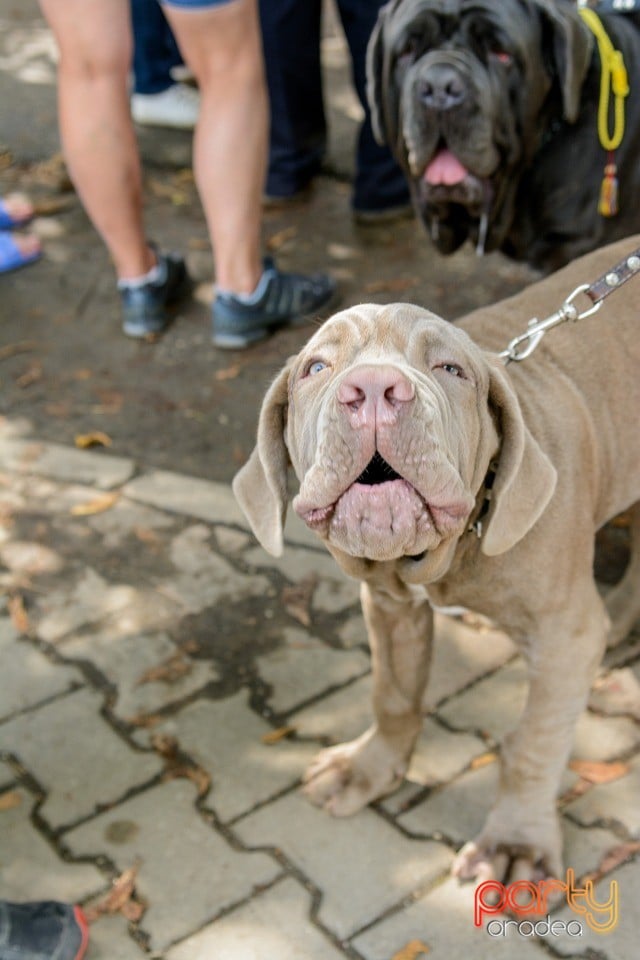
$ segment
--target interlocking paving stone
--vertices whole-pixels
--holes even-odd
[[[238,571],[226,560],[215,553],[209,543],[211,530],[201,523],[190,527],[173,539],[170,549],[170,556],[179,573],[159,588],[163,594],[179,603],[184,613],[196,613],[223,600],[233,602],[249,596],[264,596],[274,592],[267,579],[257,575],[249,576]]]
[[[66,658],[92,662],[117,690],[117,698],[112,708],[114,713],[123,719],[129,719],[140,714],[149,714],[171,704],[200,689],[219,676],[213,663],[195,660],[179,650],[165,633],[121,635],[111,630],[98,629],[69,639],[61,646]],[[178,673],[169,680],[145,679],[145,675],[176,657],[183,673]]]
[[[289,718],[299,734],[306,737],[323,738],[332,744],[355,738],[371,725],[373,717],[371,698],[372,684],[371,676],[367,675],[324,697],[309,706],[293,713]]]
[[[626,753],[640,744],[640,726],[631,719],[624,717],[601,717],[586,711],[579,718],[576,726],[572,756],[577,758],[596,761],[606,761]]]
[[[508,731],[514,729],[522,712],[527,694],[527,675],[525,663],[519,658],[491,676],[478,682],[473,688],[464,691],[446,703],[439,711],[445,720],[454,727],[461,730],[476,729],[486,732],[496,739],[500,739]],[[572,755],[581,759],[600,760],[609,759],[635,746],[640,741],[640,728],[631,720],[624,717],[601,717],[586,711],[579,717],[576,725]]]
[[[275,558],[266,553],[261,547],[256,546],[244,554],[243,559],[248,563],[258,568],[278,569],[287,579],[297,582],[315,574],[320,577],[338,580],[342,577],[335,562],[328,553],[316,550],[306,550],[299,547],[286,546],[282,556]],[[352,580],[357,600],[358,594],[358,585]]]
[[[4,898],[16,900],[59,899],[71,902],[82,900],[108,887],[108,881],[93,864],[66,862],[59,857],[50,844],[36,829],[30,819],[34,801],[24,790],[13,788],[10,793],[0,794],[0,889]],[[9,805],[9,801],[15,801],[15,805]]]
[[[212,522],[238,525],[246,528],[247,523],[228,485],[203,480],[168,471],[152,471],[134,479],[125,486],[124,493],[130,498],[162,509]]]
[[[309,919],[310,907],[310,895],[292,879],[285,879],[217,922],[209,926],[168,951],[167,960],[247,960],[339,960],[345,956]]]
[[[163,765],[157,756],[135,751],[128,747],[100,716],[103,698],[98,694],[82,689],[15,718],[0,726],[0,748],[15,754],[28,770],[33,773],[48,795],[41,808],[41,815],[53,827],[71,823],[92,813],[97,805],[112,803],[130,789],[147,781],[160,771]]]
[[[594,872],[599,866],[604,856],[615,847],[619,846],[620,840],[614,834],[607,830],[596,828],[586,829],[575,825],[564,816],[561,821],[563,841],[563,860],[566,868],[572,867],[578,879],[586,873]]]
[[[248,534],[220,526],[214,528],[216,538],[218,545],[222,552],[235,556],[239,554],[254,542],[251,536]]]
[[[515,726],[524,706],[527,691],[526,668],[522,660],[519,658],[487,678],[478,682],[474,687],[457,695],[440,708],[439,712],[445,720],[458,730],[479,729],[498,739]]]
[[[135,889],[150,904],[140,923],[141,928],[150,934],[152,949],[164,950],[172,943],[189,935],[211,921],[223,910],[249,897],[257,886],[270,883],[282,872],[275,860],[264,853],[248,853],[235,851],[216,830],[207,825],[194,808],[196,793],[194,786],[183,780],[174,780],[136,796],[66,834],[65,841],[76,855],[107,855],[121,872],[140,860]]]
[[[105,549],[114,550],[126,546],[127,539],[133,535],[150,543],[152,550],[155,543],[162,543],[161,536],[169,530],[177,520],[173,517],[148,506],[131,501],[125,497],[121,497],[110,509],[87,518],[88,525],[102,536]]]
[[[499,773],[499,763],[495,761],[477,769],[465,773],[444,787],[434,790],[422,803],[398,818],[398,822],[408,830],[419,835],[429,835],[439,831],[459,844],[471,839],[479,832],[496,795]]]
[[[578,952],[576,948],[579,944],[580,955],[584,957],[583,951],[590,950],[596,951],[595,956],[604,956],[611,960],[638,960],[638,904],[640,900],[640,861],[636,860],[608,874],[596,884],[594,898],[596,902],[605,903],[613,892],[611,884],[614,879],[618,885],[618,923],[609,933],[598,933],[591,929],[588,923],[568,906],[554,914],[554,918],[568,922],[575,919],[582,921],[583,935],[579,938],[566,935],[558,936],[550,936],[544,937],[561,956],[570,956]],[[596,913],[596,919],[606,920],[607,913]]]
[[[39,651],[26,642],[18,640],[17,634],[10,620],[0,617],[0,661],[2,665],[2,695],[0,699],[0,720],[16,712],[35,705],[41,701],[69,690],[73,684],[81,684],[83,680],[82,675],[71,667],[53,664]]]
[[[81,450],[55,443],[32,440],[1,438],[0,443],[0,459],[5,469],[23,473],[32,473],[44,475],[62,481],[92,484],[101,489],[107,489],[124,484],[134,473],[134,464],[132,460],[87,450]]]
[[[312,609],[330,613],[338,613],[359,603],[360,593],[358,585],[354,581],[345,579],[341,581],[333,579],[323,579],[314,592],[312,600]]]
[[[630,771],[626,776],[614,781],[592,787],[587,793],[567,806],[566,812],[583,824],[589,825],[599,821],[615,820],[622,824],[633,838],[640,838],[640,757],[636,757],[630,764]]]
[[[315,745],[291,742],[284,739],[268,746],[261,739],[274,729],[249,708],[245,690],[231,697],[217,701],[198,701],[183,709],[167,723],[154,729],[176,736],[182,748],[211,774],[213,788],[207,799],[207,805],[213,808],[223,822],[236,817],[295,783],[299,780],[316,751]]]
[[[0,546],[0,562],[14,573],[16,585],[20,585],[20,579],[27,575],[33,575],[56,572],[63,567],[64,561],[58,554],[43,544],[30,541],[20,541],[14,539]]]
[[[124,917],[119,915],[111,916],[102,914],[90,927],[89,945],[84,960],[143,960],[150,955],[135,943],[128,933],[128,924]]]
[[[284,628],[282,644],[274,651],[257,658],[258,671],[262,679],[274,688],[268,701],[276,712],[286,712],[312,697],[362,674],[369,669],[369,660],[366,654],[357,650],[345,651],[331,649],[301,628]]]
[[[138,592],[134,587],[124,584],[111,584],[94,570],[87,566],[76,582],[51,591],[39,599],[35,625],[38,636],[49,642],[56,642],[66,635],[88,623],[94,623],[132,604],[138,596]]]
[[[409,841],[373,811],[366,808],[351,818],[337,819],[314,807],[300,794],[289,794],[236,823],[234,829],[248,845],[273,845],[280,849],[323,893],[318,915],[321,922],[340,938],[350,936],[423,884],[434,879],[448,869],[453,854],[448,848],[438,843]]]
[[[424,701],[425,709],[431,709],[443,699],[460,690],[486,673],[504,664],[516,652],[513,643],[504,633],[484,626],[477,627],[469,625],[462,620],[435,612],[433,654],[429,680]]]
[[[451,877],[409,906],[376,924],[354,940],[353,944],[366,960],[388,960],[414,939],[422,941],[428,949],[428,960],[456,960],[467,957],[477,960],[544,960],[549,956],[544,949],[511,931],[506,939],[490,937],[485,930],[474,926],[474,884],[461,884]]]

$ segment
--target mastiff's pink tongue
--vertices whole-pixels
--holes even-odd
[[[462,182],[468,174],[467,169],[463,166],[455,155],[449,149],[441,149],[435,156],[427,167],[423,178],[431,185],[445,185],[450,186]]]

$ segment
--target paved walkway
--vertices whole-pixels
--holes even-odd
[[[177,960],[417,960],[421,957],[534,960],[554,955],[636,960],[640,861],[626,858],[640,840],[640,735],[637,679],[640,675],[640,634],[611,659],[617,670],[600,688],[578,726],[574,755],[596,766],[566,771],[562,809],[567,862],[578,874],[606,873],[595,890],[603,901],[613,877],[620,883],[619,924],[613,932],[537,939],[511,930],[506,938],[473,928],[473,886],[460,886],[447,876],[455,849],[481,825],[497,778],[496,741],[513,723],[524,697],[523,668],[508,639],[497,632],[442,617],[439,622],[429,717],[408,779],[398,793],[348,820],[334,820],[299,796],[299,777],[319,745],[354,735],[366,725],[369,706],[369,663],[355,584],[346,581],[304,529],[291,525],[284,560],[275,563],[255,545],[227,486],[145,468],[100,449],[81,450],[39,441],[23,422],[0,420],[0,574],[7,598],[0,605],[0,894],[11,899],[60,898],[82,902],[94,915],[88,960],[133,960],[148,956]],[[568,921],[577,916],[565,907],[555,915]]]

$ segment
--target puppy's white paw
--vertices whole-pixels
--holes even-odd
[[[406,760],[392,749],[388,743],[377,733],[369,731],[356,740],[323,750],[318,754],[305,773],[303,792],[314,804],[323,808],[335,816],[350,816],[372,801],[396,789],[400,784],[407,766]]]

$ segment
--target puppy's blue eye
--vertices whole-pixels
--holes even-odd
[[[308,369],[308,374],[312,376],[319,373],[328,367],[322,360],[317,360],[312,362]]]
[[[462,368],[456,364],[448,363],[444,363],[439,365],[441,369],[453,376],[464,378],[465,376],[464,372]]]

